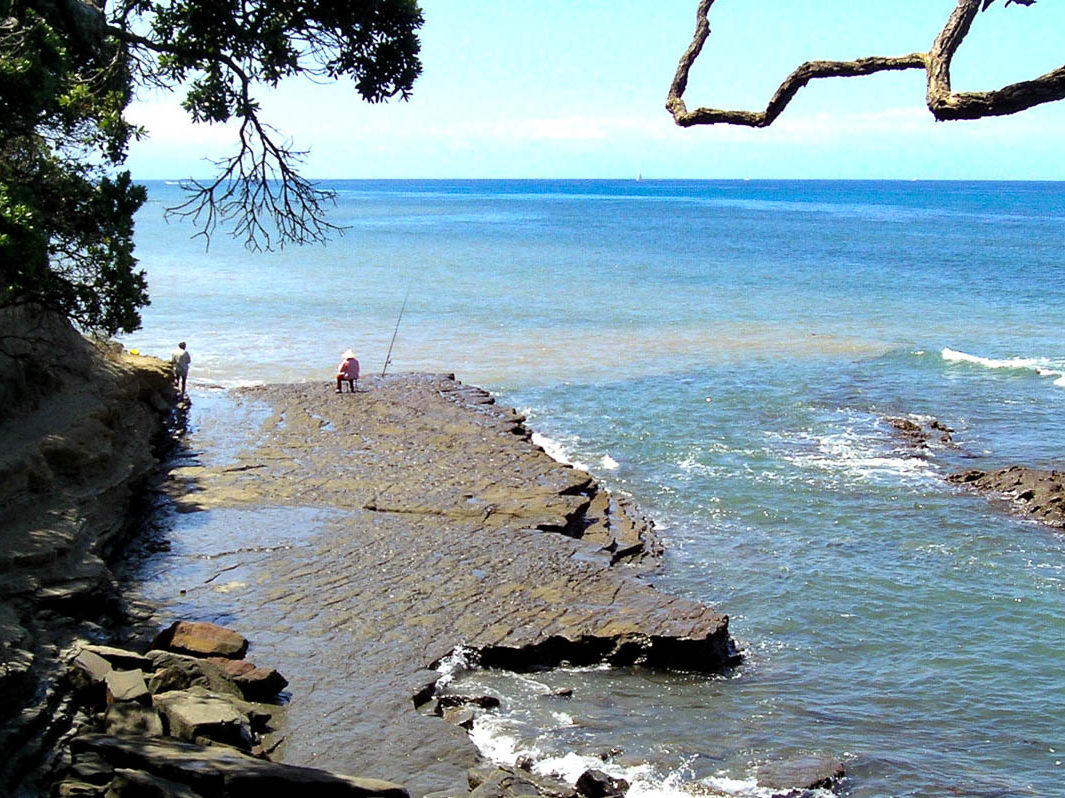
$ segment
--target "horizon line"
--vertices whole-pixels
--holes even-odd
[[[340,181],[363,182],[443,182],[447,181],[478,182],[523,182],[542,181],[643,183],[666,182],[849,182],[888,182],[907,183],[914,182],[947,183],[1065,183],[1065,178],[998,178],[976,177],[955,178],[947,177],[847,177],[843,178],[821,177],[644,177],[638,179],[632,177],[307,177],[306,179],[315,182]],[[171,177],[133,178],[135,182],[165,182],[171,184],[207,178],[187,177]]]

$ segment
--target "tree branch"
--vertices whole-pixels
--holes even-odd
[[[320,189],[299,174],[295,167],[307,154],[275,141],[276,131],[259,120],[256,104],[250,95],[252,79],[236,60],[225,53],[200,51],[150,39],[119,28],[110,28],[112,34],[126,42],[157,53],[181,55],[196,61],[222,64],[238,80],[240,97],[238,113],[242,121],[238,133],[239,148],[234,156],[213,162],[218,171],[213,181],[185,180],[181,185],[188,195],[184,202],[166,209],[165,215],[189,220],[199,229],[194,237],[203,237],[208,243],[220,224],[233,223],[230,233],[234,238],[243,238],[245,246],[254,251],[269,250],[291,244],[324,243],[331,233],[341,232],[342,228],[325,220],[324,206],[334,201],[335,192]]]
[[[954,55],[968,34],[978,12],[986,9],[994,0],[960,0],[940,33],[936,38],[929,53],[927,106],[938,121],[969,119],[1012,114],[1040,104],[1065,98],[1065,66],[1032,80],[1011,84],[994,91],[954,93],[951,87],[950,67]],[[1007,0],[1007,4],[1031,5],[1034,0]]]
[[[667,96],[666,107],[678,126],[728,124],[752,127],[767,127],[773,123],[799,91],[812,80],[833,77],[853,77],[918,68],[925,69],[927,74],[927,106],[937,120],[974,119],[988,116],[1012,114],[1039,104],[1065,98],[1065,66],[1033,80],[1012,84],[994,91],[955,93],[951,91],[950,66],[954,55],[966,37],[977,14],[991,5],[996,0],[960,0],[929,51],[891,57],[874,56],[848,61],[808,61],[799,66],[784,80],[763,111],[727,110],[701,107],[689,112],[683,99],[692,66],[700,54],[710,34],[708,15],[715,0],[700,0],[696,13],[696,26],[692,41],[681,57]],[[1036,0],[1007,0],[1005,5],[1031,6]]]

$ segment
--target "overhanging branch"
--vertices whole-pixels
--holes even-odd
[[[324,243],[332,234],[343,230],[325,219],[325,206],[335,200],[334,192],[318,188],[296,170],[307,154],[277,140],[277,132],[259,118],[257,104],[251,96],[252,78],[231,55],[196,50],[150,39],[112,26],[110,33],[130,45],[163,54],[179,54],[200,63],[214,63],[227,69],[237,80],[240,95],[238,148],[234,156],[213,162],[218,172],[212,181],[186,180],[181,184],[188,197],[178,205],[166,209],[166,216],[189,219],[197,229],[196,237],[203,237],[208,244],[220,224],[231,224],[230,234],[255,252],[293,244]]]
[[[715,0],[700,0],[696,13],[696,26],[692,41],[681,57],[667,97],[666,107],[678,126],[726,124],[765,128],[773,123],[799,91],[812,80],[833,77],[853,77],[918,68],[927,70],[926,105],[937,120],[973,119],[989,116],[1012,114],[1040,104],[1065,98],[1065,66],[1032,80],[1011,84],[995,91],[954,93],[951,89],[950,62],[967,35],[977,14],[991,5],[996,0],[960,0],[929,51],[892,57],[872,56],[849,61],[808,61],[799,66],[784,80],[763,111],[729,110],[701,107],[689,112],[683,99],[691,70],[710,35],[708,15]],[[1031,6],[1036,0],[1007,0],[1006,5]]]

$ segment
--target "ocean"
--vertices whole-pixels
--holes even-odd
[[[633,796],[686,794],[709,789],[739,796],[765,795],[751,775],[758,762],[812,753],[842,757],[848,771],[842,794],[853,796],[1065,796],[1065,534],[1009,515],[1003,507],[944,481],[951,472],[1016,464],[1054,468],[1065,453],[1065,351],[1060,314],[1065,295],[1065,183],[877,181],[644,181],[338,181],[329,220],[347,229],[329,244],[255,255],[222,234],[205,247],[186,224],[164,222],[163,209],[180,198],[177,186],[155,182],[137,221],[137,251],[153,298],[141,331],[123,338],[127,347],[164,357],[183,339],[191,352],[192,427],[208,429],[226,388],[257,383],[331,379],[341,351],[353,348],[366,372],[381,373],[394,334],[390,371],[448,371],[525,413],[540,442],[557,458],[582,466],[654,519],[666,549],[663,567],[650,578],[658,589],[703,601],[728,614],[744,664],[712,677],[641,670],[567,669],[544,674],[473,673],[456,677],[505,698],[499,713],[482,716],[472,733],[484,753],[503,762],[530,755],[540,769],[575,776],[592,763],[633,782]],[[916,449],[889,422],[898,418],[947,426],[952,440]],[[536,694],[575,686],[564,706],[535,700]],[[599,754],[613,747],[625,752],[604,765]]]

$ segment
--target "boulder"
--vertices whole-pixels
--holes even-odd
[[[176,798],[202,798],[202,795],[184,784],[139,770],[120,768],[115,770],[113,779],[107,793],[107,798]]]
[[[92,752],[85,752],[80,756],[73,759],[70,768],[70,775],[77,781],[98,785],[106,785],[111,779],[113,775],[113,767],[106,763],[99,755]]]
[[[150,699],[150,694],[142,671],[138,670],[125,671],[111,670],[105,675],[105,682],[107,690],[107,703],[111,704],[123,702],[149,703]]]
[[[89,734],[76,737],[71,741],[72,752],[76,758],[87,752],[96,753],[117,769],[139,770],[190,787],[202,795],[224,795],[230,798],[262,798],[266,796],[304,795],[325,798],[411,798],[401,785],[375,779],[355,778],[316,769],[281,764],[254,758],[228,747],[207,747],[165,738],[148,739]]]
[[[168,722],[170,736],[185,741],[212,741],[234,746],[248,751],[253,743],[249,718],[228,701],[220,697],[209,695],[199,695],[184,691],[173,691],[154,695],[154,704]]]
[[[259,731],[265,730],[274,715],[265,705],[248,701],[231,694],[222,694],[214,693],[201,686],[195,685],[185,690],[190,694],[205,697],[220,699],[229,703],[239,712],[248,718],[253,730]]]
[[[237,632],[209,622],[198,622],[178,621],[160,633],[152,642],[152,648],[201,657],[221,657],[229,659],[242,659],[246,653],[249,645],[248,640]]]
[[[444,710],[442,716],[446,722],[459,726],[468,730],[472,729],[474,720],[476,716],[472,709],[453,707]]]
[[[101,645],[86,644],[81,646],[82,651],[89,652],[103,658],[116,670],[141,670],[149,673],[154,667],[151,661],[145,655],[119,648]]]
[[[99,655],[89,651],[80,650],[71,661],[68,672],[69,681],[74,690],[80,693],[91,693],[103,695],[106,676],[112,671],[112,665]],[[91,703],[95,703],[97,695],[89,697],[82,695],[83,699]]]
[[[242,697],[243,693],[222,668],[208,660],[195,657],[166,651],[152,650],[147,655],[157,670],[149,680],[149,688],[153,695],[171,690],[183,690],[196,685],[202,686],[215,693],[226,694]]]
[[[288,685],[288,681],[277,670],[258,667],[244,660],[237,660],[218,657],[212,657],[207,660],[218,666],[237,686],[244,697],[249,700],[267,700],[275,697]]]
[[[583,772],[576,782],[576,787],[578,794],[587,798],[619,798],[627,792],[630,785],[626,780],[612,777],[598,769],[590,769]]]
[[[104,727],[107,733],[117,735],[152,736],[163,736],[165,732],[162,720],[157,710],[134,702],[123,702],[110,705],[104,715]]]
[[[818,754],[810,754],[758,765],[754,773],[758,786],[770,789],[808,789],[831,788],[843,778],[845,772],[843,763],[835,758]]]

